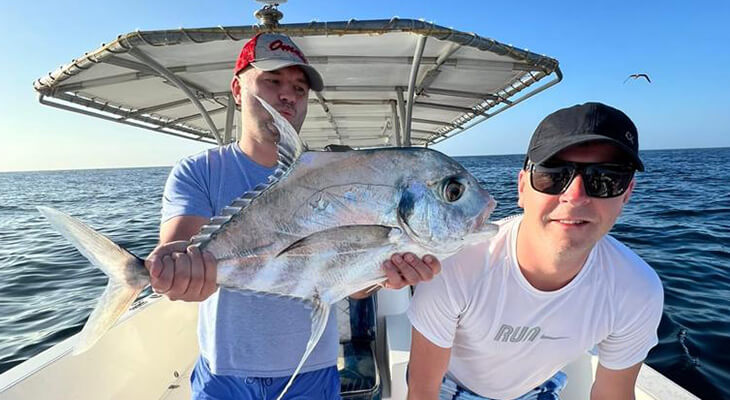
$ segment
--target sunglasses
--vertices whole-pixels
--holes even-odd
[[[586,163],[566,162],[557,160],[538,164],[528,162],[526,168],[530,173],[530,182],[533,189],[544,194],[557,195],[565,192],[577,174],[582,175],[585,192],[588,196],[598,198],[610,198],[622,195],[627,189],[633,177],[635,170],[633,166],[623,164],[601,163]]]

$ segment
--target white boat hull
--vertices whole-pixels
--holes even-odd
[[[155,298],[139,303],[133,311],[129,312],[90,350],[78,356],[70,355],[76,336],[70,338],[0,375],[0,400],[41,399],[73,400],[136,399],[162,399],[175,397],[165,397],[168,387],[179,385],[179,391],[188,390],[189,384],[174,376],[176,371],[179,375],[188,368],[198,351],[196,334],[197,304],[170,301],[165,298]]]
[[[0,375],[0,400],[31,400],[52,398],[59,400],[93,400],[144,399],[181,400],[190,398],[189,376],[198,354],[196,331],[197,303],[170,302],[165,298],[148,298],[138,304],[89,351],[78,356],[70,356],[75,337],[70,338]],[[380,291],[378,295],[378,324],[377,353],[382,399],[402,400],[406,398],[407,389],[405,375],[410,349],[410,325],[405,314],[409,296],[407,289],[398,291]],[[653,399],[698,399],[648,366],[644,365],[639,376],[636,392],[636,400]],[[565,370],[569,377],[569,384],[561,397],[564,400],[583,400],[588,398],[597,363],[597,358],[587,355],[568,366]]]

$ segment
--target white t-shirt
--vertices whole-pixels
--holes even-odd
[[[569,284],[559,290],[547,292],[536,289],[525,279],[518,265],[516,255],[516,240],[521,216],[500,221],[500,231],[490,242],[470,247],[443,261],[442,273],[431,281],[418,284],[407,315],[415,329],[437,346],[452,349],[447,375],[464,387],[482,396],[500,399],[516,398],[543,383],[567,364],[597,346],[600,364],[609,369],[624,369],[644,360],[648,352],[658,341],[656,333],[663,309],[663,288],[655,271],[632,251],[608,235],[597,243],[580,272]]]

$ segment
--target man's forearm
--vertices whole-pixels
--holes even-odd
[[[635,400],[635,386],[637,377],[642,363],[638,363],[633,366],[622,370],[613,370],[605,368],[599,364],[596,373],[596,377],[591,389],[590,400]]]
[[[590,400],[635,400],[634,393],[624,393],[621,395],[613,394],[601,393],[595,390],[591,390]]]
[[[409,392],[408,397],[409,400],[438,400],[441,384],[449,362],[451,349],[437,346],[424,337],[417,329],[412,328],[411,341],[411,353],[409,362],[408,383]]]
[[[434,389],[429,389],[421,387],[417,388],[413,388],[409,387],[408,395],[407,400],[438,400],[439,396],[439,388],[438,386]]]

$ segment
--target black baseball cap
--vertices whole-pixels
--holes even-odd
[[[636,127],[629,117],[620,110],[601,103],[591,102],[562,109],[554,112],[541,121],[532,136],[527,153],[528,159],[537,164],[542,163],[564,149],[573,145],[593,141],[602,141],[612,143],[629,156],[637,170],[644,171],[644,167],[638,153],[638,133]]]

